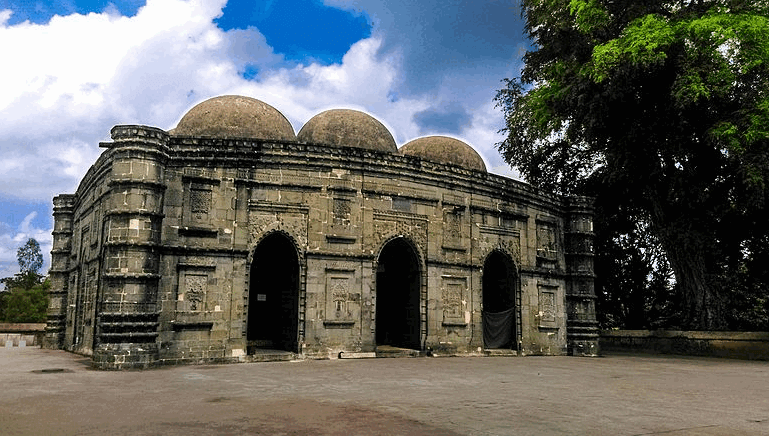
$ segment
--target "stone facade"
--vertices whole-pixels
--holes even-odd
[[[366,135],[383,135],[378,126],[315,125],[306,131],[322,132],[323,143],[301,132],[295,140],[282,124],[279,136],[263,138],[227,125],[262,120],[265,104],[245,97],[246,106],[233,109],[226,96],[214,100],[224,113],[196,108],[194,123],[183,120],[170,132],[147,126],[115,126],[102,154],[83,179],[76,193],[55,196],[51,277],[52,287],[45,346],[91,355],[95,367],[109,369],[147,367],[155,364],[246,361],[261,349],[280,349],[308,358],[333,358],[342,353],[371,353],[388,346],[438,354],[483,354],[491,348],[507,349],[509,354],[596,355],[598,339],[593,286],[592,206],[589,198],[552,196],[518,181],[486,173],[479,156],[475,166],[462,164],[474,154],[469,145],[460,163],[433,151],[430,158],[398,152],[391,138],[372,138]],[[250,117],[248,102],[258,102],[260,112]],[[217,129],[206,132],[206,116]]]

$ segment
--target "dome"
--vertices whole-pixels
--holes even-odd
[[[173,135],[186,136],[204,136],[222,138],[254,138],[272,140],[283,140],[294,141],[296,137],[292,126],[282,113],[273,107],[259,100],[249,97],[228,95],[211,98],[198,104],[186,113],[173,131]]]
[[[297,136],[300,142],[327,144],[339,147],[352,147],[391,153],[397,153],[397,146],[391,133],[382,123],[366,113],[354,110],[344,109],[333,109],[318,114],[311,118],[302,128]]]
[[[456,165],[473,170],[486,172],[485,163],[479,154],[470,146],[464,142],[450,137],[440,136],[429,136],[427,137],[418,138],[407,143],[400,148],[400,153],[407,156],[414,156],[434,161]]]

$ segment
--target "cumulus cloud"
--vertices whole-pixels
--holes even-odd
[[[493,146],[502,118],[498,110],[488,110],[495,91],[487,85],[507,76],[511,65],[506,56],[488,57],[489,49],[506,50],[502,43],[512,30],[506,28],[498,36],[478,23],[503,9],[498,5],[472,7],[446,2],[443,9],[436,3],[400,2],[360,1],[326,0],[326,4],[371,17],[374,28],[372,37],[355,42],[339,64],[290,63],[272,49],[256,27],[223,31],[214,22],[221,14],[225,0],[149,0],[133,17],[120,16],[114,8],[85,15],[54,16],[48,23],[40,25],[26,22],[8,26],[11,11],[0,11],[0,46],[4,47],[5,63],[15,67],[4,71],[4,85],[0,91],[0,196],[47,201],[56,193],[71,192],[101,151],[97,142],[107,140],[109,129],[116,124],[141,123],[170,129],[191,106],[213,95],[239,93],[262,99],[284,112],[297,130],[314,114],[331,107],[349,107],[367,110],[391,128],[399,144],[435,129],[463,136],[480,148],[489,162],[498,158]],[[253,81],[242,77],[245,70],[256,71]]]
[[[338,63],[327,65],[306,61],[288,61],[271,47],[257,27],[225,31],[217,27],[216,19],[221,16],[225,0],[149,0],[131,17],[121,16],[115,7],[96,14],[55,16],[45,24],[20,23],[9,25],[11,10],[0,11],[0,42],[5,66],[0,99],[0,198],[47,205],[55,194],[74,192],[80,180],[102,151],[97,144],[108,139],[110,127],[117,124],[146,124],[170,130],[187,110],[204,99],[223,94],[243,94],[263,100],[285,113],[297,132],[308,119],[326,109],[343,107],[363,110],[375,116],[389,128],[400,145],[422,134],[449,134],[470,143],[483,156],[490,171],[515,177],[493,146],[503,138],[497,131],[504,126],[502,116],[492,101],[500,79],[518,73],[520,46],[511,47],[519,31],[507,2],[404,1],[358,0],[324,0],[325,4],[369,17],[373,26],[371,37],[356,41]],[[0,222],[0,278],[17,272],[16,251],[30,236],[39,240],[48,266],[52,230],[38,223],[41,217],[30,212],[21,222]]]

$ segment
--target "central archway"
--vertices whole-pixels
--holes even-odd
[[[491,252],[484,263],[482,281],[482,312],[484,347],[488,349],[507,349],[516,348],[517,337],[516,324],[516,273],[512,262],[506,254],[496,250]]]
[[[256,248],[251,266],[248,305],[247,332],[248,352],[252,354],[255,348],[266,348],[297,352],[298,348],[299,275],[299,263],[296,249],[290,240],[283,234],[273,233],[263,239]]]
[[[413,349],[421,349],[420,298],[421,276],[419,259],[413,247],[403,238],[396,238],[386,244],[381,251],[378,261],[376,281],[376,344]]]

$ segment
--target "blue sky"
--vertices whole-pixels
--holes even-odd
[[[517,76],[528,41],[524,39],[517,0],[464,0],[145,0],[91,1],[69,0],[0,0],[0,56],[7,67],[0,74],[0,217],[0,278],[17,272],[15,252],[31,236],[41,243],[48,269],[52,227],[51,200],[54,195],[74,192],[83,175],[101,152],[98,143],[109,139],[109,130],[115,124],[144,124],[170,130],[187,110],[204,99],[223,94],[243,94],[265,101],[283,112],[297,131],[312,116],[331,107],[365,110],[389,127],[399,146],[421,135],[446,134],[467,141],[484,157],[491,172],[514,176],[495,149],[504,120],[492,100],[504,77]]]

